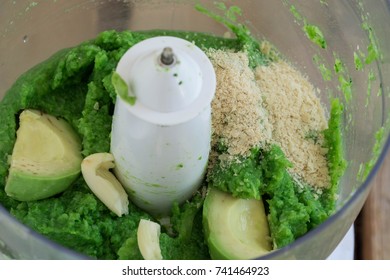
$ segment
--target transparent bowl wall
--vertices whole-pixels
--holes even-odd
[[[353,99],[343,115],[344,128],[345,152],[349,163],[347,171],[341,182],[338,210],[330,219],[290,245],[263,257],[273,259],[325,259],[335,248],[355,220],[369,192],[369,182],[376,173],[389,145],[389,131],[387,127],[379,158],[372,171],[364,182],[357,180],[359,166],[372,158],[372,150],[375,143],[375,134],[386,122],[389,117],[390,55],[390,4],[386,1],[340,1],[336,0],[320,1],[291,1],[307,21],[320,27],[328,43],[327,50],[322,51],[306,37],[302,30],[302,22],[297,21],[282,1],[256,0],[242,0],[224,2],[241,6],[243,13],[242,21],[250,27],[252,34],[261,39],[265,38],[274,44],[287,59],[308,76],[312,83],[321,89],[320,97],[324,105],[329,107],[329,98],[327,92],[332,91],[335,96],[342,95],[338,89],[337,77],[331,82],[325,82],[312,59],[314,54],[320,53],[331,68],[334,63],[334,52],[345,62],[353,81]],[[20,74],[62,48],[74,46],[85,40],[93,38],[100,32],[109,29],[124,30],[171,29],[201,31],[222,35],[226,32],[226,28],[194,10],[194,1],[140,1],[136,0],[82,1],[71,0],[21,1],[7,1],[0,2],[0,99]],[[0,206],[0,252],[5,256],[24,259],[77,259],[86,257],[54,243],[23,225],[9,215],[8,211]],[[362,28],[362,19],[367,15],[374,31],[383,56],[382,60],[365,67],[364,71],[356,71],[354,67],[353,52],[359,47],[364,52],[369,44],[369,33]],[[366,105],[369,70],[373,72],[377,78],[372,83],[372,93],[367,107]],[[212,8],[214,1],[200,1],[206,6]],[[359,3],[363,4],[365,11],[361,10]]]

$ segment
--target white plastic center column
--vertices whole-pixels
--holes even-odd
[[[127,85],[129,96],[134,96],[136,100],[133,106],[118,95],[116,102],[111,137],[111,151],[115,158],[116,163],[115,174],[124,186],[133,202],[156,217],[162,217],[168,215],[174,202],[181,203],[190,198],[199,187],[203,180],[207,165],[210,148],[211,134],[211,102],[214,96],[216,84],[214,69],[207,56],[197,47],[192,43],[185,40],[173,37],[156,37],[141,42],[129,49],[118,64],[116,71]]]

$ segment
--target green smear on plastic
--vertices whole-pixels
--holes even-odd
[[[363,61],[361,57],[358,53],[354,52],[354,59],[355,69],[358,71],[363,70],[364,66]]]
[[[112,75],[112,79],[111,80],[116,92],[124,101],[133,106],[134,105],[136,101],[136,97],[133,90],[129,91],[129,88],[127,84],[120,75],[116,72],[115,71]],[[134,95],[129,95],[129,93],[132,94]]]
[[[367,55],[365,61],[366,64],[369,64],[376,60],[381,58],[381,56],[377,42],[376,37],[372,28],[368,23],[367,21],[362,24],[363,31],[364,30],[368,32],[370,42],[367,48]]]
[[[291,5],[289,10],[297,21],[302,21],[303,19],[302,15],[300,14],[294,5]]]
[[[331,102],[331,108],[330,117],[328,123],[328,127],[323,133],[325,141],[325,146],[328,150],[327,156],[331,187],[325,190],[321,198],[323,204],[329,212],[333,211],[335,207],[335,197],[337,194],[338,188],[338,184],[339,180],[344,173],[347,166],[347,163],[344,157],[343,152],[342,132],[341,123],[341,119],[343,111],[343,106],[338,99],[333,99]]]
[[[352,80],[350,76],[348,75],[347,70],[344,64],[341,60],[341,59],[336,56],[336,54],[335,54],[334,70],[337,75],[338,73],[339,88],[340,90],[344,95],[347,104],[351,101],[352,97]]]
[[[362,25],[362,29],[368,33],[369,41],[369,43],[367,47],[367,54],[364,61],[367,65],[370,64],[376,60],[380,60],[382,59],[382,55],[379,47],[377,38],[369,20],[369,14],[365,12],[364,6],[362,2],[358,0],[358,4],[357,7],[359,8],[361,15]]]
[[[237,23],[237,17],[241,15],[241,9],[236,6],[226,7],[224,3],[216,2],[215,4],[217,8],[223,11],[225,15],[220,15],[213,12],[199,4],[198,3],[195,7],[196,10],[204,14],[218,22],[224,25],[233,32],[236,36],[241,45],[240,49],[245,50],[247,54],[249,59],[249,65],[251,68],[255,68],[260,65],[268,65],[272,60],[272,58],[262,53],[259,42],[251,36],[250,30],[244,25],[240,23]]]
[[[313,60],[315,63],[321,74],[324,81],[331,81],[333,75],[331,70],[326,66],[324,61],[321,56],[320,56],[317,54],[313,56]]]
[[[372,93],[372,82],[376,80],[376,77],[372,69],[370,69],[368,76],[367,92],[366,99],[365,107],[368,107]]]
[[[326,49],[327,47],[326,39],[325,38],[322,31],[321,30],[318,26],[308,23],[306,19],[301,15],[294,5],[291,5],[289,10],[297,21],[299,23],[303,22],[303,30],[310,41],[311,41],[323,49]]]
[[[328,6],[328,3],[324,0],[320,0],[320,4],[325,5],[323,6]]]
[[[322,32],[319,27],[314,25],[305,23],[304,27],[303,28],[305,32],[307,37],[314,43],[321,47],[322,49],[326,49],[327,45],[325,38]]]
[[[372,152],[372,157],[367,163],[360,165],[359,171],[357,177],[358,180],[362,182],[365,180],[372,170],[376,163],[381,153],[381,149],[383,145],[383,143],[386,138],[384,137],[385,135],[385,127],[382,127],[375,133],[375,137],[376,141],[373,147]]]

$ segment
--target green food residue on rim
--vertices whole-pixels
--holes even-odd
[[[336,53],[333,53],[334,59],[333,71],[337,79],[339,84],[338,89],[343,93],[345,100],[347,104],[351,101],[352,97],[352,79],[348,73],[346,66]],[[308,23],[307,19],[303,17],[294,5],[290,5],[290,11],[296,20],[298,25],[303,23],[303,27],[302,29],[307,37],[314,43],[322,49],[327,49],[327,43],[324,35],[320,28],[312,24]],[[317,67],[321,74],[324,81],[332,81],[333,76],[332,70],[326,65],[325,60],[321,55],[317,53],[313,57],[313,62]],[[362,63],[359,64],[358,58],[355,61],[360,69]]]
[[[377,60],[381,60],[382,58],[382,54],[381,54],[376,35],[369,21],[369,13],[365,12],[365,9],[363,4],[361,1],[357,0],[357,7],[359,8],[361,15],[362,24],[361,25],[363,30],[367,32],[368,33],[369,43],[367,47],[367,55],[365,55],[365,57],[364,61],[367,65]]]
[[[290,11],[296,20],[299,22],[304,20],[302,16],[298,11],[294,5],[291,5],[290,7]]]
[[[327,129],[323,133],[325,141],[325,146],[328,150],[327,156],[328,160],[328,164],[331,186],[324,194],[323,204],[327,204],[329,200],[329,196],[334,196],[337,192],[339,179],[343,174],[347,166],[347,162],[344,157],[343,152],[342,130],[341,123],[341,119],[344,109],[339,99],[334,98],[331,102],[331,109],[330,116]],[[330,205],[328,209],[333,209],[334,205]]]
[[[338,77],[339,85],[339,90],[344,94],[345,100],[347,104],[351,101],[352,97],[352,79],[349,75],[347,69],[345,65],[339,57],[334,53],[335,62],[334,63],[334,70]]]
[[[363,30],[367,31],[369,36],[369,40],[370,42],[367,48],[367,55],[365,61],[366,64],[369,64],[376,60],[381,59],[382,56],[379,50],[378,44],[376,38],[376,37],[372,28],[368,23],[366,20],[362,25]]]
[[[294,5],[290,5],[290,11],[298,22],[303,22],[303,28],[302,28],[309,40],[316,44],[323,49],[327,49],[327,43],[326,41],[323,33],[319,27],[315,25],[311,24],[309,24],[305,18],[300,14]]]
[[[326,49],[327,45],[325,38],[322,32],[319,27],[311,24],[307,24],[306,21],[303,28],[305,32],[307,37],[314,43],[321,47],[322,49]]]
[[[333,75],[331,70],[325,65],[325,61],[324,60],[320,55],[317,54],[313,56],[313,60],[315,63],[321,74],[324,81],[331,81]]]
[[[375,134],[375,138],[376,140],[372,150],[372,157],[368,162],[364,164],[362,163],[359,168],[359,170],[357,176],[357,180],[361,181],[362,182],[366,179],[372,170],[376,163],[381,153],[381,149],[383,145],[384,140],[387,139],[383,136],[385,136],[384,131],[385,133],[385,126],[382,126]]]
[[[367,91],[365,107],[368,107],[372,93],[372,82],[376,80],[376,77],[373,70],[371,68],[368,75]]]
[[[277,60],[277,56],[273,57],[268,56],[261,52],[261,48],[259,43],[251,34],[250,30],[246,26],[242,24],[237,22],[237,17],[242,14],[241,9],[237,6],[230,6],[228,9],[225,4],[221,2],[215,2],[214,5],[225,14],[221,15],[211,11],[200,4],[195,5],[195,9],[200,12],[204,14],[218,22],[224,25],[233,32],[236,36],[241,45],[240,48],[246,51],[249,59],[249,66],[253,69],[260,65],[268,65],[272,61]]]
[[[358,49],[358,51],[353,52],[353,59],[356,71],[360,71],[364,70],[365,66],[370,64],[375,61],[382,59],[382,55],[380,51],[375,33],[369,22],[369,14],[364,12],[364,8],[362,3],[358,1],[358,6],[360,11],[362,23],[362,29],[367,32],[369,41],[367,48],[366,54]],[[323,32],[316,26],[308,23],[307,19],[301,14],[295,6],[288,3],[288,1],[284,1],[285,5],[290,5],[289,9],[292,14],[299,25],[303,24],[303,30],[305,34],[311,41],[319,46],[323,49],[326,49],[327,45]],[[335,52],[334,55],[334,65],[333,69],[339,83],[338,88],[343,94],[347,105],[349,104],[352,98],[352,79],[345,64]],[[321,74],[324,81],[332,81],[332,72],[326,65],[321,55],[317,54],[312,57],[314,62]],[[374,72],[370,69],[367,79],[367,93],[366,106],[368,106],[369,99],[371,95],[372,87],[373,83],[376,79]],[[324,1],[320,0],[320,4],[324,5],[328,4]],[[380,95],[381,90],[377,91]]]
[[[357,53],[358,52],[354,52],[354,59],[355,69],[358,71],[363,70],[364,67],[362,55]]]

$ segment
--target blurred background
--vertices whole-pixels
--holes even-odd
[[[371,191],[367,200],[359,216],[355,223],[355,230],[356,234],[355,245],[355,259],[373,259],[378,260],[383,259],[390,260],[390,217],[388,216],[390,213],[390,153],[387,153],[385,160],[378,173],[372,182]]]

